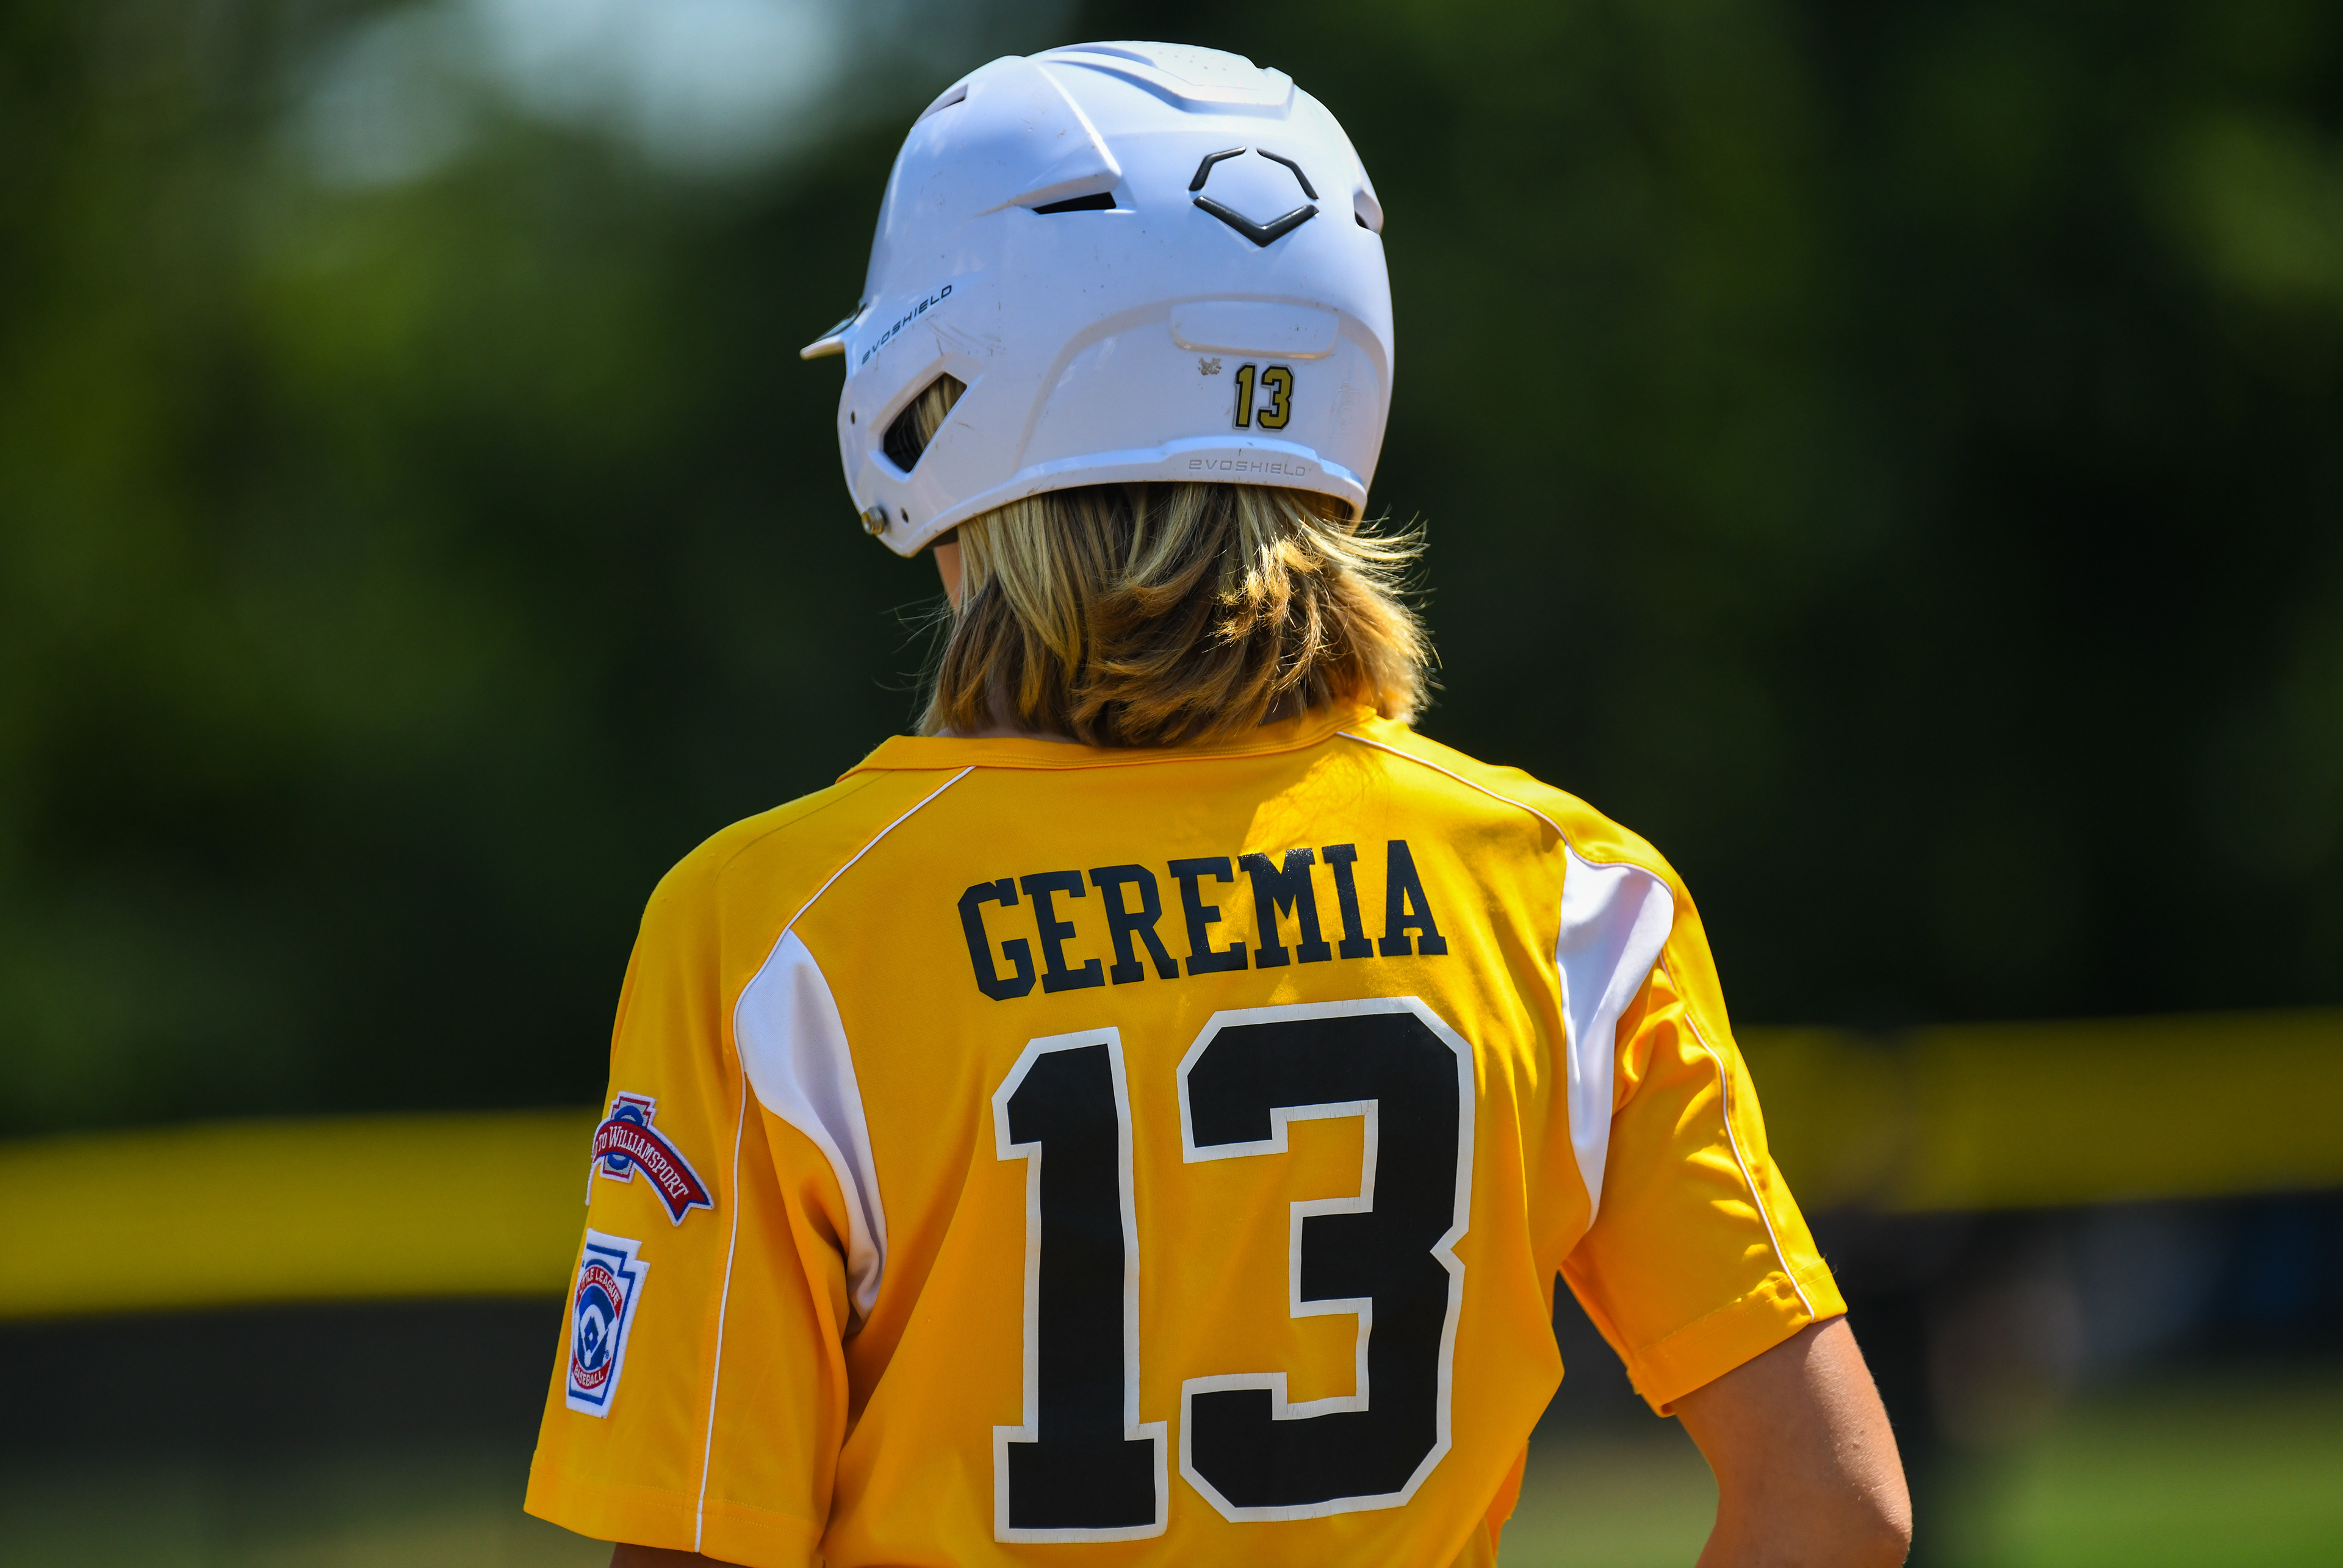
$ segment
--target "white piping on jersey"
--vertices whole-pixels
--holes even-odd
[[[786,934],[840,877],[900,825],[975,770],[975,764],[970,764],[889,823],[837,869],[791,917],[782,930]]]
[[[739,1160],[749,1086],[745,1066],[739,1076],[739,1093],[736,1113],[736,1136],[727,1191],[730,1211],[724,1282],[719,1300],[716,1355],[711,1369],[709,1406],[703,1444],[703,1471],[695,1507],[695,1532],[692,1551],[698,1554],[703,1540],[705,1499],[712,1458],[712,1442],[729,1284],[736,1250],[740,1206],[738,1201]]]
[[[1422,757],[1354,732],[1340,731],[1342,737],[1424,766],[1486,796],[1534,816],[1554,831],[1569,859],[1560,907],[1554,960],[1565,1028],[1564,1069],[1573,1151],[1588,1201],[1587,1225],[1599,1211],[1614,1099],[1615,1030],[1621,1017],[1658,962],[1673,930],[1674,894],[1658,875],[1632,862],[1595,862],[1580,854],[1560,825],[1544,813]]]
[[[964,768],[890,822],[839,867],[782,927],[762,965],[742,990],[733,1009],[734,1040],[744,1069],[763,1108],[809,1138],[823,1154],[838,1181],[847,1212],[850,1299],[858,1316],[867,1313],[875,1299],[886,1253],[886,1223],[853,1060],[833,992],[794,927],[835,882],[901,824],[974,770]]]
[[[1707,1041],[1688,1005],[1684,1011],[1685,1024],[1697,1042],[1715,1064],[1719,1077],[1720,1107],[1728,1142],[1780,1266],[1811,1320],[1815,1316],[1815,1309],[1778,1240],[1765,1199],[1742,1151],[1732,1120],[1732,1081],[1721,1054]],[[1671,972],[1671,986],[1676,984]]]
[[[820,999],[815,1003],[816,1023],[834,1032],[810,1064],[800,1052],[758,1052],[776,1072],[788,1074],[781,1106],[758,1083],[758,1099],[767,1109],[809,1138],[829,1160],[849,1214],[849,1281],[857,1316],[867,1313],[875,1296],[885,1259],[885,1222],[860,1093],[835,1000],[794,927],[835,882],[890,833],[975,769],[967,766],[881,829],[831,873],[781,929],[767,959],[735,1002],[734,1041],[741,1063],[742,1092],[736,1130],[731,1191],[732,1226],[719,1301],[700,1485],[695,1509],[695,1553],[700,1549],[727,1314],[739,1221],[739,1163],[749,1087],[757,1076],[742,1010],[761,980],[780,959],[797,980],[809,970]],[[844,1070],[824,1085],[819,1101],[805,1094],[796,1074],[801,1064]],[[825,1123],[823,1112],[840,1121],[860,1168],[849,1168],[847,1153]],[[804,957],[801,970],[785,951],[791,944]],[[867,1265],[858,1277],[858,1251]]]
[[[1812,1304],[1780,1244],[1766,1203],[1740,1145],[1731,1120],[1731,1077],[1721,1056],[1705,1039],[1688,1004],[1684,1010],[1684,1022],[1695,1040],[1715,1065],[1719,1075],[1720,1102],[1728,1143],[1777,1260],[1811,1319],[1815,1314]],[[1580,1091],[1583,1081],[1594,1075],[1582,1072],[1578,1057],[1586,1033],[1574,1018],[1570,1069],[1573,1141],[1591,1201],[1588,1221],[1591,1227],[1599,1198],[1603,1168],[1606,1161],[1609,1111],[1604,1109],[1598,1138],[1582,1141]],[[1512,799],[1427,759],[1353,732],[1339,731],[1348,739],[1421,764],[1473,789],[1534,815],[1553,828],[1575,866],[1616,868],[1639,871],[1657,884],[1660,879],[1629,862],[1592,862],[1580,856],[1558,823],[1535,808]],[[1664,970],[1664,945],[1672,931],[1673,899],[1669,898],[1670,926],[1662,930],[1650,957],[1628,973],[1644,974],[1655,965]],[[1569,877],[1565,878],[1564,932],[1557,944],[1556,965],[1564,967],[1564,951],[1571,943]],[[1608,1009],[1608,1029],[1615,1030],[1618,1014],[1634,996],[1632,990],[1616,1008]],[[1649,910],[1648,900],[1634,923],[1640,931]],[[1594,1155],[1591,1175],[1588,1167],[1589,1142],[1593,1142]],[[1599,1081],[1606,1091],[1610,1086],[1607,1071]],[[1565,967],[1565,1009],[1568,990]],[[1632,946],[1624,956],[1634,956]],[[1640,978],[1634,990],[1641,990]]]

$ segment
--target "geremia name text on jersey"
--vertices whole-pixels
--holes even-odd
[[[1379,938],[1369,938],[1356,876],[1357,846],[1292,847],[1277,858],[1260,852],[1163,860],[1164,877],[1142,862],[1041,871],[975,883],[960,895],[958,908],[978,989],[996,1001],[1023,998],[1039,983],[1045,993],[1139,981],[1151,970],[1160,979],[1372,957],[1444,956],[1448,950],[1406,840],[1387,842]],[[1223,914],[1212,884],[1234,884],[1241,870],[1249,884],[1255,915],[1254,942],[1221,941]],[[1185,960],[1175,960],[1159,930],[1166,916],[1162,888],[1166,878],[1176,886],[1180,910],[1172,931],[1187,940]],[[1322,930],[1313,867],[1322,863],[1328,873],[1341,934],[1330,943]],[[1070,907],[1093,890],[1100,902],[1084,910]]]

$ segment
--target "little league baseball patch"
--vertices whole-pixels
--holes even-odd
[[[566,1400],[568,1409],[598,1417],[605,1416],[616,1393],[647,1268],[639,1256],[639,1241],[588,1230],[572,1296]]]

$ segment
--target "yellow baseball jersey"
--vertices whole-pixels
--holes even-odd
[[[1559,1271],[1658,1409],[1844,1306],[1768,1151],[1696,912],[1654,849],[1568,795],[1358,710],[1312,713],[1222,748],[1114,751],[1045,741],[896,738],[830,789],[729,828],[688,856],[652,896],[618,1005],[608,1108],[590,1154],[587,1227],[528,1490],[529,1510],[580,1533],[759,1565],[1491,1563],[1534,1426],[1562,1376],[1549,1314]]]

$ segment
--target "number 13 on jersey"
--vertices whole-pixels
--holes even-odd
[[[1450,1448],[1452,1366],[1464,1271],[1453,1248],[1468,1229],[1475,1077],[1471,1047],[1418,999],[1398,997],[1231,1011],[1214,1015],[1176,1068],[1183,1162],[1283,1155],[1292,1121],[1356,1116],[1363,1121],[1358,1194],[1292,1203],[1289,1308],[1294,1317],[1350,1313],[1357,1320],[1353,1393],[1292,1403],[1283,1370],[1187,1378],[1181,1386],[1181,1473],[1222,1516],[1236,1522],[1300,1519],[1404,1504]],[[1142,1234],[1134,1201],[1131,1094],[1120,1031],[1104,1028],[1032,1040],[991,1100],[999,1158],[1027,1161],[1021,1425],[994,1428],[995,1535],[1003,1542],[1096,1542],[1153,1537],[1168,1525],[1167,1422],[1141,1420],[1139,1295],[1141,1261],[1215,1246],[1216,1237]]]

